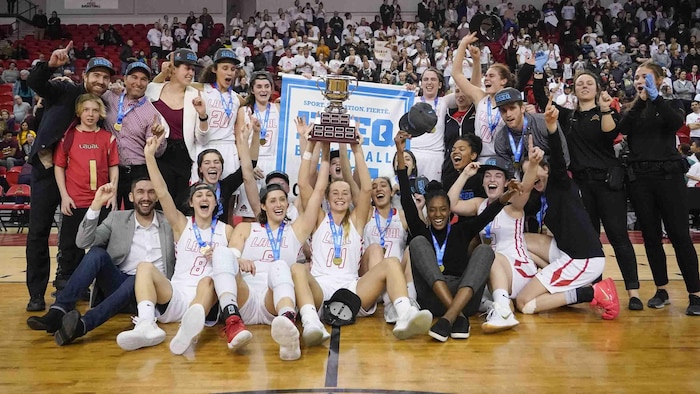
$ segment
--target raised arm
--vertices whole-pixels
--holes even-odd
[[[365,225],[368,220],[368,217],[371,206],[371,200],[372,182],[366,162],[362,147],[363,138],[359,131],[356,124],[356,133],[358,140],[357,144],[352,144],[351,147],[355,160],[355,170],[359,177],[359,193],[355,207],[351,215],[354,224],[359,234],[362,235]]]
[[[321,206],[328,183],[328,177],[317,177],[315,185],[305,210],[300,215],[292,225],[298,240],[306,240],[315,228],[321,211]],[[320,172],[328,172],[330,165],[330,143],[318,143],[321,147],[321,159]],[[311,160],[303,160],[302,165],[306,162]]]
[[[236,136],[235,140],[240,162],[240,168],[245,192],[252,209],[256,216],[261,212],[258,186],[254,173],[254,166],[251,153],[255,153],[256,159],[259,145],[259,139],[254,137],[250,145],[248,144],[252,131],[255,127],[249,123],[245,123],[243,127],[236,130]],[[244,109],[239,111],[239,116],[246,116]],[[251,122],[257,122],[259,130],[259,123],[253,116]]]
[[[613,100],[610,96],[607,91],[603,91],[600,95],[599,100],[599,108],[601,112],[601,131],[608,133],[612,132],[616,129],[617,123],[619,116],[616,112],[614,113],[610,106],[611,106]]]
[[[112,213],[98,226],[99,215],[101,210],[116,194],[117,186],[107,183],[98,188],[88,210],[79,225],[75,240],[76,244],[79,248],[87,249],[93,246],[103,246],[108,244],[111,234]]]
[[[423,234],[425,228],[425,224],[421,219],[416,204],[413,200],[408,177],[407,170],[403,154],[404,152],[406,140],[410,136],[404,131],[399,131],[394,139],[397,150],[396,160],[397,164],[397,174],[400,190],[400,199],[409,231],[415,236]]]
[[[169,194],[167,185],[158,167],[155,157],[155,152],[163,137],[165,136],[161,135],[158,137],[152,137],[147,140],[144,149],[144,155],[146,160],[146,164],[149,176],[153,185],[167,221],[170,223],[174,233],[175,239],[179,239],[187,224],[187,219],[177,208],[171,195]]]
[[[454,58],[452,72],[452,77],[459,88],[463,92],[471,99],[473,103],[477,103],[484,97],[485,93],[481,88],[474,85],[467,79],[462,70],[464,58],[469,45],[476,41],[475,33],[466,36],[461,40],[458,48],[454,53]]]
[[[40,96],[46,98],[54,99],[63,94],[68,86],[72,86],[72,83],[67,83],[63,81],[53,81],[52,76],[56,69],[66,64],[70,61],[69,52],[73,45],[71,40],[65,48],[53,51],[48,62],[38,62],[29,75],[27,79],[27,85]]]
[[[451,211],[460,216],[474,216],[477,214],[479,206],[484,199],[478,198],[472,198],[468,200],[461,200],[460,197],[461,192],[467,180],[476,174],[480,167],[479,162],[470,162],[460,174],[457,179],[448,191],[448,196],[450,200],[450,207]]]
[[[529,166],[523,177],[521,184],[521,193],[514,196],[510,200],[512,208],[521,212],[529,199],[530,193],[533,188],[537,178],[538,167],[544,156],[544,151],[540,148],[534,145],[533,139],[533,135],[529,133],[528,148],[528,156]]]
[[[351,191],[353,198],[353,204],[357,207],[357,199],[360,195],[360,189],[358,184],[354,179],[349,157],[348,158],[347,144],[341,143],[343,144],[339,144],[339,155],[341,171],[344,180],[350,185]]]
[[[308,141],[308,128],[301,125],[306,123],[298,116],[296,120],[297,127],[300,131],[303,127],[304,132],[300,132],[300,139],[306,139],[306,150],[302,154],[302,160],[300,166],[298,177],[299,194],[304,210],[307,210],[309,201],[313,192],[311,184],[310,175],[312,164],[315,167],[319,156],[315,156],[311,153],[316,149],[317,142]]]

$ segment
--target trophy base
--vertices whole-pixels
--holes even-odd
[[[350,115],[346,113],[334,113],[322,112],[320,119],[317,118],[308,140],[317,141],[356,144],[357,140],[354,122],[350,120]]]

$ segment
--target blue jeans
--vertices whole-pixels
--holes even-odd
[[[83,318],[87,332],[99,326],[118,313],[132,301],[135,297],[134,285],[136,276],[121,272],[114,264],[107,251],[99,247],[93,247],[85,256],[71,276],[64,289],[58,293],[57,299],[53,306],[59,307],[67,312],[73,309],[82,292],[89,287],[93,280],[96,280],[96,284],[104,294],[106,298],[95,307],[87,311]]]

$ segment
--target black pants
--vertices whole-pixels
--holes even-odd
[[[139,165],[123,166],[119,165],[119,179],[117,193],[117,207],[121,207],[123,205],[125,210],[133,209],[133,204],[129,199],[129,194],[131,191],[131,185],[133,180],[148,176],[148,172],[145,165]]]
[[[662,219],[669,238],[675,251],[677,261],[689,293],[694,293],[700,291],[700,278],[698,268],[698,258],[689,233],[688,222],[688,206],[686,186],[682,173],[664,175],[659,173],[647,174],[636,172],[636,180],[628,183],[629,196],[636,213],[644,240],[645,248],[656,286],[663,286],[668,284],[668,277],[666,257],[662,244]]]
[[[32,167],[31,182],[31,207],[29,221],[29,230],[27,238],[26,253],[27,266],[26,281],[30,297],[35,298],[43,298],[48,284],[50,267],[49,247],[48,242],[55,211],[60,202],[60,194],[56,182],[53,168],[45,169],[43,165],[37,161]]]
[[[179,209],[182,202],[187,200],[192,161],[183,140],[172,140],[168,139],[168,144],[164,153],[157,161],[159,169],[168,187],[169,192]]]
[[[614,191],[610,189],[604,179],[594,179],[576,174],[574,174],[574,179],[579,187],[583,201],[594,228],[599,232],[601,221],[608,239],[615,252],[617,262],[624,280],[626,290],[639,289],[638,269],[635,253],[627,232],[627,196],[625,190]]]
[[[473,289],[474,295],[462,311],[465,316],[471,316],[478,311],[483,293],[495,256],[493,251],[488,245],[479,245],[472,254],[466,268],[461,276],[444,275],[439,269],[435,252],[432,244],[423,236],[418,236],[410,242],[410,251],[411,263],[418,302],[422,308],[427,309],[435,316],[441,316],[445,314],[446,308],[435,294],[433,290],[433,285],[437,280],[445,281],[451,293],[455,295],[460,288],[467,287]]]
[[[77,208],[72,210],[72,215],[63,215],[59,238],[58,270],[56,275],[57,279],[61,279],[67,281],[83,259],[85,255],[85,250],[77,247],[75,241],[79,226],[88,209],[89,208]],[[103,221],[109,213],[108,209],[103,207],[100,213],[99,222]]]

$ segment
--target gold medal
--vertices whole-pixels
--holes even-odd
[[[383,254],[386,255],[386,249],[387,248],[383,247],[382,246]]]
[[[265,140],[267,139],[263,138],[261,139],[260,140],[260,145],[265,145],[267,141]]]
[[[334,257],[333,260],[333,264],[337,265],[339,266],[342,262],[342,258],[340,257]]]
[[[113,126],[113,128],[117,131],[121,131],[122,127],[122,124],[120,123],[115,123]]]
[[[444,265],[439,265],[439,268],[440,272],[444,272],[445,268]]]
[[[486,245],[491,245],[492,241],[492,239],[490,238],[484,238],[482,243]]]
[[[516,171],[519,171],[521,167],[521,163],[519,162],[513,162],[514,167]]]
[[[212,248],[208,245],[204,245],[206,246],[200,247],[200,253],[203,255],[207,254],[211,249]]]

